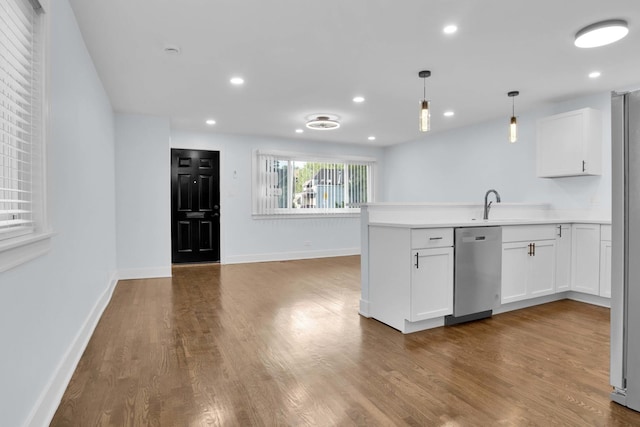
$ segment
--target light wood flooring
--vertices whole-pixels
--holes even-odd
[[[640,414],[609,402],[609,310],[568,300],[494,316],[487,320],[404,335],[380,322],[358,316],[360,288],[359,257],[233,265],[214,265],[173,268],[174,278],[120,282],[75,372],[51,425],[56,426],[244,426],[305,425],[514,426],[579,426],[640,425]]]

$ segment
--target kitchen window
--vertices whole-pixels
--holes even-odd
[[[44,119],[46,59],[46,15],[42,4],[36,0],[3,0],[0,4],[0,272],[10,268],[41,254],[48,249],[48,232],[45,209],[45,123]]]
[[[271,216],[286,215],[291,216],[354,215],[359,214],[361,204],[373,201],[373,180],[375,161],[371,159],[348,157],[334,158],[304,154],[270,152],[256,151],[254,157],[253,216]]]

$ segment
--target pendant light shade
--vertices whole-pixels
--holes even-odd
[[[512,115],[510,119],[509,132],[509,142],[514,144],[517,140],[517,119],[515,115],[514,97],[519,95],[519,91],[512,91],[508,92],[508,96],[512,98]]]
[[[419,77],[423,79],[423,98],[421,102],[420,114],[419,119],[419,130],[422,132],[428,132],[430,129],[430,102],[426,98],[426,78],[430,77],[431,72],[427,70],[419,71]]]
[[[430,102],[426,100],[421,101],[420,120],[420,132],[426,132],[430,130]]]

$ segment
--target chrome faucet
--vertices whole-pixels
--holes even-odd
[[[484,199],[484,213],[483,218],[484,220],[488,220],[489,213],[490,207],[492,202],[488,202],[488,197],[490,193],[494,193],[496,197],[496,203],[500,203],[501,201],[499,193],[494,189],[491,189],[486,192]]]

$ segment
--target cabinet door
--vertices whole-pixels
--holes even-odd
[[[532,298],[555,293],[556,249],[556,244],[555,240],[547,240],[545,241],[538,241],[534,242],[533,254],[530,258],[530,275],[528,283],[528,296]]]
[[[556,286],[556,292],[560,292],[569,291],[571,284],[571,228],[570,224],[558,225],[558,234],[556,238],[556,274],[555,278]]]
[[[578,114],[562,114],[541,119],[538,123],[537,132],[537,173],[539,177],[565,176],[582,174],[583,149],[582,142],[582,116]]]
[[[527,282],[529,274],[529,250],[528,243],[517,242],[511,243],[504,243],[502,251],[502,275],[501,298],[502,304],[522,300],[527,298]]]
[[[600,111],[589,108],[585,108],[540,119],[537,124],[537,176],[542,177],[553,177],[587,175],[601,175],[602,117]]]
[[[599,295],[600,267],[600,226],[592,224],[574,224],[572,227],[572,290],[595,295]]]
[[[599,294],[600,296],[610,298],[611,296],[611,250],[612,246],[611,241],[601,241],[600,260],[600,283]]]
[[[411,321],[418,321],[453,314],[453,247],[445,247],[412,251],[411,304]]]

